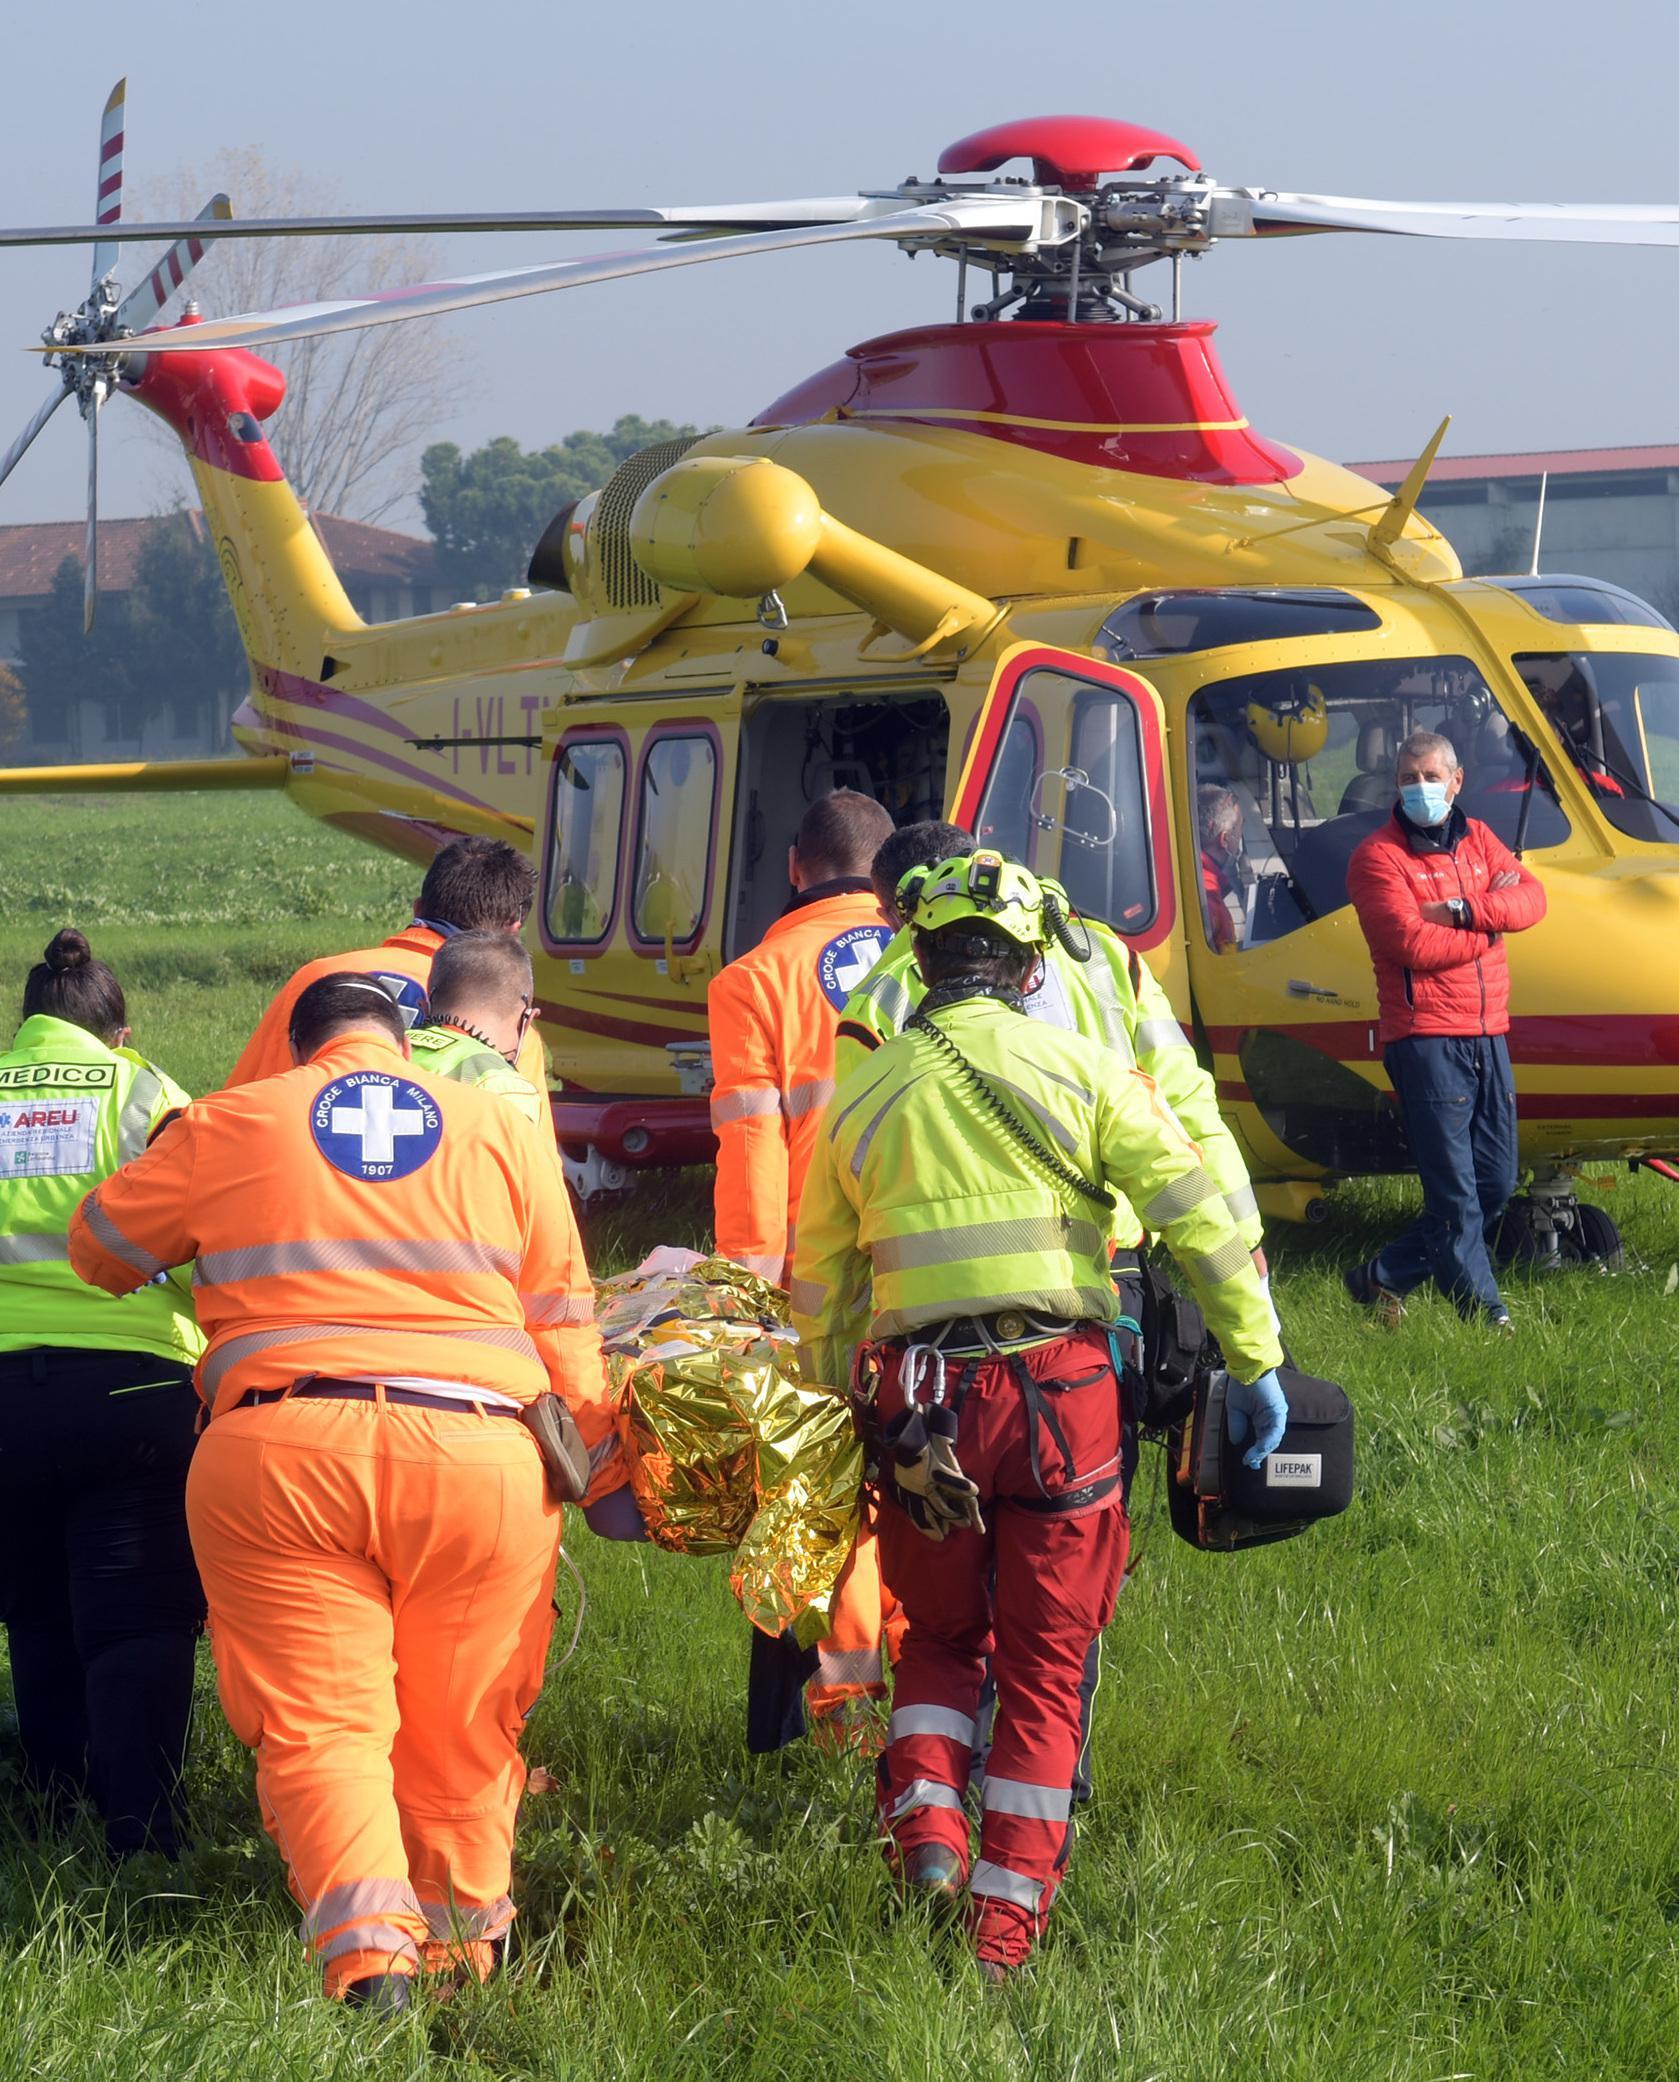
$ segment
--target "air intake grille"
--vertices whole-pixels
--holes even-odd
[[[648,485],[683,456],[700,438],[695,436],[654,444],[625,460],[600,493],[592,529],[601,582],[608,603],[619,610],[658,605],[659,587],[638,565],[629,546],[629,520],[635,504]]]

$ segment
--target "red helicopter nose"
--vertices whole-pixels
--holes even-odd
[[[1077,192],[1099,188],[1102,174],[1136,171],[1158,158],[1173,159],[1192,173],[1202,171],[1199,159],[1189,148],[1162,133],[1113,119],[1087,116],[1045,116],[1011,121],[977,132],[949,146],[939,157],[940,174],[990,173],[1017,156],[1032,159],[1035,183]]]

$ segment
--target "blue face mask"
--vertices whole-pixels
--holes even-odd
[[[1400,801],[1407,817],[1418,826],[1433,827],[1443,823],[1449,814],[1450,804],[1445,784],[1431,781],[1409,784],[1399,789]]]

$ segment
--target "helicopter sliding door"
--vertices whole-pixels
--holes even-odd
[[[1145,953],[1170,990],[1169,971],[1182,965],[1163,752],[1163,710],[1154,688],[1131,671],[1040,645],[1022,644],[1005,653],[974,726],[952,800],[951,819],[1009,856],[1063,883],[1081,913],[1105,923]]]

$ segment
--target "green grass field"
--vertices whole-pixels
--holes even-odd
[[[581,1649],[545,1692],[527,1742],[558,1788],[527,1800],[518,1842],[522,1956],[501,1982],[383,2029],[319,2001],[275,1859],[256,1825],[248,1763],[216,1711],[206,1654],[190,1781],[201,1839],[181,1867],[108,1871],[89,1842],[34,1848],[12,1820],[0,1841],[0,2076],[724,2078],[1168,2078],[1174,2082],[1444,2082],[1446,2078],[1666,2078],[1679,2073],[1679,1749],[1675,1743],[1679,1410],[1666,1401],[1679,1358],[1679,1191],[1645,1179],[1608,1195],[1635,1270],[1513,1289],[1520,1336],[1496,1343],[1425,1301],[1394,1336],[1356,1321],[1336,1276],[1411,1204],[1399,1186],[1341,1193],[1329,1230],[1271,1239],[1291,1341],[1303,1363],[1345,1382],[1360,1412],[1360,1492],[1351,1513],[1298,1542],[1229,1559],[1193,1554],[1166,1529],[1151,1448],[1134,1499],[1139,1557],[1112,1633],[1095,1739],[1097,1790],[1044,1953],[1014,1989],[988,1993],[950,1940],[891,1906],[858,1769],[799,1751],[755,1761],[742,1748],[746,1641],[720,1566],[574,1538],[590,1601]],[[404,917],[413,871],[312,827],[280,800],[8,803],[0,829],[0,991],[11,995],[55,928],[75,922],[128,983],[138,1043],[196,1091],[215,1084],[274,986],[302,958],[372,938]],[[696,1241],[707,1203],[697,1180],[653,1186],[590,1241],[602,1270],[654,1240]]]

